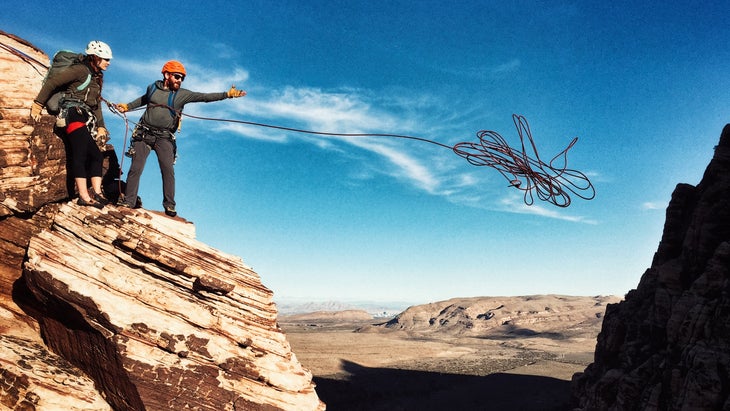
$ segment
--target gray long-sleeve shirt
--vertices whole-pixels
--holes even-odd
[[[170,110],[167,106],[171,106],[175,112],[181,112],[185,104],[193,102],[209,102],[222,100],[227,98],[227,92],[201,93],[182,88],[176,91],[173,99],[170,98],[171,90],[163,88],[163,80],[158,80],[152,85],[153,91],[148,102],[148,92],[128,104],[128,109],[131,110],[146,105],[147,107],[141,119],[143,123],[149,126],[160,129],[168,130],[174,133],[177,129],[178,125],[178,115]]]

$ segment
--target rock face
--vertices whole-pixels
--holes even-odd
[[[456,336],[499,336],[526,337],[540,334],[547,335],[559,335],[564,338],[586,334],[593,338],[602,318],[607,304],[619,302],[621,298],[614,296],[581,297],[554,295],[533,295],[535,296],[457,298],[438,302],[410,307],[387,323],[378,325],[377,328],[424,333],[430,332]],[[362,331],[369,331],[371,327],[363,327]]]
[[[0,31],[0,70],[3,80],[0,86],[0,164],[0,217],[21,213],[34,212],[45,204],[63,198],[67,195],[65,151],[62,140],[54,136],[52,128],[53,118],[45,115],[40,127],[34,127],[29,118],[30,105],[40,89],[47,68],[43,65],[48,63],[48,57],[28,43],[13,36]]]
[[[663,236],[650,268],[643,275],[637,288],[626,295],[625,301],[608,307],[596,348],[594,363],[573,378],[573,390],[576,406],[582,410],[730,410],[730,242],[730,123],[723,130],[713,157],[697,187],[685,184],[677,185],[667,210]]]
[[[53,117],[47,116],[36,126],[28,122],[29,107],[40,86],[48,57],[27,42],[0,31],[0,181],[0,397],[0,410],[318,410],[326,408],[315,392],[311,372],[303,369],[278,325],[272,292],[263,285],[258,275],[238,257],[225,254],[195,240],[195,226],[180,218],[171,219],[157,213],[106,206],[102,211],[68,202],[64,145],[52,131]]]

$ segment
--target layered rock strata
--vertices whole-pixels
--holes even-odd
[[[0,217],[37,211],[42,205],[56,201],[67,196],[65,150],[62,140],[53,135],[53,118],[45,115],[40,126],[36,128],[29,118],[30,106],[40,89],[49,59],[45,54],[20,38],[0,31],[0,71],[3,80],[0,84]]]
[[[9,33],[0,33],[0,175],[0,409],[17,410],[322,410],[326,408],[315,392],[311,374],[301,366],[278,325],[272,292],[263,285],[258,275],[239,258],[214,249],[196,240],[194,225],[180,218],[173,219],[144,210],[81,207],[68,200],[74,193],[69,189],[63,141],[53,133],[54,118],[46,115],[37,125],[29,120],[29,109],[45,73],[48,57],[31,44]],[[106,145],[105,171],[116,165],[113,147]]]
[[[195,240],[192,224],[141,210],[107,208],[99,210],[68,203],[61,206],[50,227],[30,239],[24,271],[25,280],[35,299],[33,306],[42,313],[38,318],[42,333],[49,347],[92,377],[114,409],[196,409],[200,410],[269,409],[318,409],[319,401],[311,383],[312,375],[301,367],[278,325],[271,291],[262,285],[258,276],[237,257],[225,254]]]

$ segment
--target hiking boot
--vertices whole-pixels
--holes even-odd
[[[78,198],[77,203],[78,205],[95,207],[96,208],[101,209],[105,206],[103,204],[97,201],[92,198],[90,201],[86,201],[81,198]]]
[[[177,214],[176,210],[175,210],[174,206],[166,206],[165,209],[165,214],[171,217],[175,217]]]
[[[92,198],[96,201],[102,204],[102,205],[106,205],[110,203],[108,199],[107,200],[103,193],[99,193],[93,192]]]
[[[124,200],[119,199],[116,204],[116,206],[121,207],[128,208],[132,208],[132,206],[123,201]]]

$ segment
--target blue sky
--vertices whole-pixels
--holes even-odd
[[[514,146],[520,144],[511,114],[525,115],[542,158],[551,158],[578,137],[568,156],[569,166],[587,174],[596,188],[595,200],[575,199],[567,209],[538,201],[529,207],[494,169],[472,166],[449,150],[424,142],[380,137],[327,137],[231,123],[185,118],[178,138],[177,199],[179,215],[195,223],[199,240],[240,257],[259,274],[278,300],[397,301],[421,303],[459,297],[555,293],[576,295],[623,294],[634,288],[650,263],[661,236],[668,201],[677,183],[698,184],[727,118],[730,52],[727,46],[729,12],[724,2],[538,1],[335,1],[81,2],[5,2],[0,29],[30,41],[50,55],[58,49],[82,50],[90,39],[106,41],[115,55],[105,77],[104,96],[113,102],[127,102],[142,94],[168,59],[182,60],[189,73],[182,87],[204,92],[223,91],[233,84],[249,93],[242,99],[186,106],[188,114],[329,132],[405,134],[450,144],[475,140],[478,130],[494,130]],[[154,154],[143,173],[140,193],[146,208],[161,210],[161,181]],[[125,131],[120,117],[105,113],[117,154],[122,155]]]

